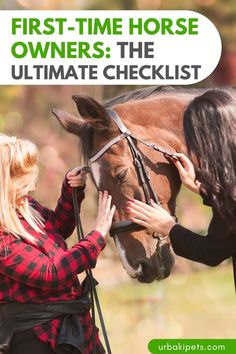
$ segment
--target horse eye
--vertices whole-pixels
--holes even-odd
[[[124,180],[127,174],[128,170],[127,168],[126,170],[124,170],[115,176],[116,180],[117,180],[118,184],[122,184],[120,183],[124,182]]]

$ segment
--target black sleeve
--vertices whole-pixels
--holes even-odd
[[[215,266],[233,255],[236,251],[236,234],[231,231],[229,226],[213,209],[213,217],[209,226],[208,233],[206,236],[201,236],[189,230],[178,224],[173,227],[170,232],[170,238],[174,252],[178,255],[185,258],[211,266]]]

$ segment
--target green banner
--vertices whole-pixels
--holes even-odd
[[[207,354],[211,353],[218,354],[236,354],[236,339],[152,339],[148,345],[148,349],[150,353],[155,354],[173,354],[171,353],[178,354],[197,354],[195,353]]]

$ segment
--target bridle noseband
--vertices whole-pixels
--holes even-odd
[[[118,128],[121,134],[116,137],[112,139],[93,156],[89,160],[90,165],[99,159],[108,149],[122,140],[126,138],[133,158],[133,162],[139,179],[139,182],[143,190],[145,197],[146,203],[150,205],[152,198],[156,204],[160,205],[160,201],[150,181],[150,179],[145,163],[143,154],[139,150],[136,146],[135,142],[139,142],[146,146],[150,148],[174,159],[178,159],[174,153],[153,143],[150,143],[143,140],[134,136],[132,132],[129,131],[119,116],[115,111],[111,109],[107,109],[107,112],[112,120],[114,121]],[[143,230],[144,228],[135,223],[131,221],[121,221],[113,223],[109,234],[113,237],[113,236],[121,232],[134,231]],[[152,235],[155,237],[163,239],[160,235]]]

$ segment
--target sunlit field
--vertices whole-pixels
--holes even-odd
[[[143,354],[148,353],[147,346],[150,339],[155,338],[235,338],[234,324],[236,319],[235,294],[231,267],[228,263],[214,268],[205,268],[195,273],[186,275],[174,274],[168,279],[159,283],[147,284],[140,284],[128,279],[121,284],[99,285],[99,294],[105,318],[113,354],[127,354],[134,353]],[[112,278],[112,269],[109,270]]]

